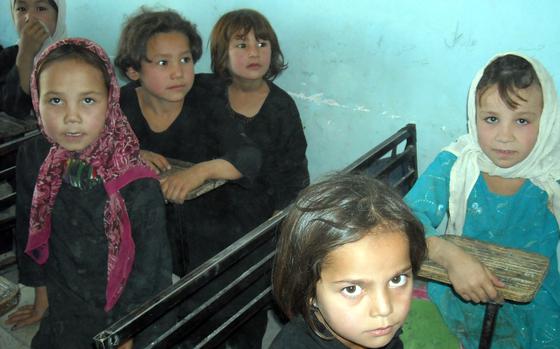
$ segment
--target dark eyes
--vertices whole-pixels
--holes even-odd
[[[363,290],[360,286],[356,285],[352,285],[350,286],[344,287],[341,291],[343,295],[350,298],[354,298],[359,296],[363,291]]]
[[[389,283],[389,287],[393,288],[402,286],[406,284],[409,278],[409,276],[404,274],[400,274],[402,275],[398,275],[392,278]]]
[[[50,98],[49,101],[50,104],[57,105],[61,103],[61,99],[57,97],[52,97],[54,98]]]

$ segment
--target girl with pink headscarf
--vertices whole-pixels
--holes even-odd
[[[85,39],[66,39],[49,46],[37,59],[31,79],[31,95],[40,128],[45,138],[40,137],[22,147],[17,159],[17,249],[21,283],[36,288],[35,305],[19,309],[9,320],[17,326],[24,325],[34,318],[42,318],[40,328],[32,343],[32,348],[91,348],[93,336],[171,284],[171,257],[166,235],[164,200],[155,174],[139,157],[138,141],[119,105],[120,90],[108,56],[97,44]],[[160,323],[153,326],[149,331],[161,332]],[[134,343],[141,342],[142,335]]]

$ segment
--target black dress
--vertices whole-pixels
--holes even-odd
[[[285,325],[280,332],[275,338],[271,344],[270,349],[346,349],[348,348],[339,341],[335,339],[327,340],[320,337],[306,324],[302,316],[297,316]],[[387,345],[379,349],[403,349],[403,344],[399,337],[401,332],[400,329],[393,338]]]
[[[176,205],[170,213],[170,235],[174,249],[174,272],[182,276],[202,263],[238,239],[255,226],[254,222],[259,219],[264,220],[268,213],[267,205],[261,205],[254,211],[245,210],[235,195],[237,188],[252,187],[261,167],[261,153],[251,140],[244,134],[243,129],[232,120],[221,115],[206,113],[200,106],[200,101],[208,101],[206,89],[201,89],[195,80],[195,84],[187,96],[181,112],[175,121],[164,132],[155,132],[151,130],[141,111],[135,89],[139,84],[132,82],[121,88],[121,106],[140,142],[140,148],[161,154],[166,157],[196,163],[219,158],[229,161],[243,176],[240,180],[232,181],[195,199],[186,201],[181,205]]]
[[[33,108],[32,105],[31,96],[27,94],[21,89],[20,84],[19,73],[16,66],[16,59],[18,52],[18,46],[14,45],[3,49],[0,52],[0,110],[14,117],[21,118],[29,118]]]
[[[226,115],[236,120],[243,128],[248,137],[252,139],[262,151],[263,163],[261,171],[255,180],[255,185],[248,188],[238,188],[237,196],[240,203],[250,210],[254,209],[256,201],[260,205],[265,204],[268,208],[270,213],[281,210],[293,201],[301,189],[309,185],[308,163],[306,156],[307,143],[299,113],[296,105],[292,98],[283,90],[272,82],[268,81],[269,93],[258,113],[250,118],[233,111],[229,105],[227,93],[227,83],[212,74],[198,74],[197,78],[204,87],[212,94],[215,99],[200,102],[213,113]]]
[[[103,223],[104,209],[107,196],[102,182],[88,190],[78,189],[63,182],[52,211],[52,228],[49,243],[49,257],[45,265],[40,266],[24,253],[27,240],[31,199],[39,168],[51,146],[43,137],[38,137],[20,147],[17,164],[17,214],[16,239],[20,282],[31,287],[47,286],[49,307],[32,342],[32,348],[93,348],[93,336],[171,284],[171,259],[169,245],[165,231],[165,211],[159,183],[152,179],[140,179],[129,184],[120,191],[125,201],[130,220],[135,247],[135,261],[124,291],[117,303],[109,313],[104,311],[107,276],[107,240]],[[175,319],[170,315],[147,329],[135,338],[135,347],[143,347],[148,339],[160,334],[170,326]]]

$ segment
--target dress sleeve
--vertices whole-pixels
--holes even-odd
[[[112,312],[112,320],[116,321],[160,292],[171,285],[172,268],[170,248],[166,231],[166,222],[164,200],[158,181],[151,179],[140,179],[120,190],[125,200],[130,221],[135,248],[135,258],[133,267],[126,284],[125,289]],[[152,339],[169,328],[174,320],[173,315],[168,314],[143,331],[135,339],[135,347],[146,340]]]
[[[30,116],[32,107],[31,97],[21,89],[20,84],[19,73],[15,65],[15,61],[18,51],[16,46],[4,49],[0,53],[0,66],[2,66],[0,74],[0,111],[3,111],[12,116],[18,118],[25,118]]]
[[[280,130],[280,144],[277,150],[275,169],[271,173],[267,174],[270,178],[274,191],[274,210],[281,210],[291,203],[302,189],[309,185],[309,181],[308,162],[306,156],[307,143],[299,113],[293,100],[289,98],[278,112],[280,120],[283,124]]]
[[[17,157],[16,170],[16,230],[15,235],[16,251],[19,273],[19,282],[30,287],[45,286],[45,280],[42,267],[34,261],[24,252],[27,244],[28,237],[30,212],[32,197],[39,168],[48,150],[48,143],[40,136],[22,145],[19,149]]]
[[[217,87],[217,83],[214,83],[211,87],[199,85],[192,93],[201,111],[200,115],[205,119],[201,121],[205,131],[205,135],[204,139],[210,143],[205,146],[211,148],[217,148],[218,157],[231,163],[244,177],[239,181],[241,185],[245,182],[252,183],[259,174],[262,166],[262,152],[255,143],[245,132],[244,128],[238,122],[225,112],[227,103],[222,94],[224,86]]]
[[[412,188],[407,194],[404,199],[416,216],[423,224],[426,232],[426,236],[440,235],[436,230],[448,212],[449,192],[449,180],[451,168],[457,158],[449,152],[441,152],[420,177]]]

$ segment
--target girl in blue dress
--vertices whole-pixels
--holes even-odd
[[[560,163],[558,156],[560,149],[560,121],[557,109],[557,96],[552,78],[539,62],[519,54],[504,54],[493,58],[474,78],[468,97],[468,133],[443,150],[420,178],[405,199],[426,228],[429,257],[447,269],[452,287],[430,282],[428,289],[430,297],[438,307],[446,323],[467,349],[478,348],[485,302],[502,300],[498,290],[505,284],[473,256],[439,237],[436,230],[447,213],[449,219],[446,232],[541,254],[549,258],[550,265],[543,284],[532,302],[525,304],[505,302],[498,316],[492,344],[492,349],[507,348],[560,348],[560,282],[558,264],[559,223],[560,215]]]

